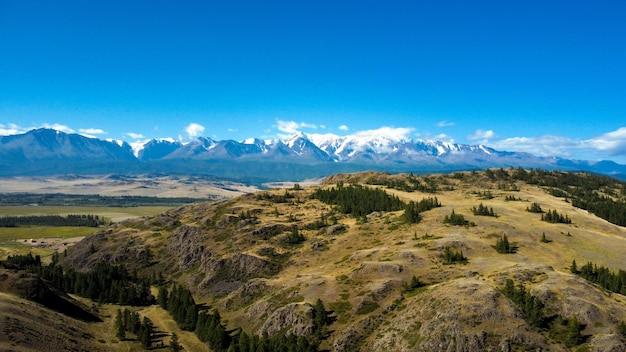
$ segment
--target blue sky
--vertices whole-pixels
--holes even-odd
[[[50,127],[83,134],[132,142],[149,138],[171,137],[185,141],[200,135],[217,139],[277,138],[297,131],[343,135],[364,131],[389,131],[411,137],[475,144],[481,143],[499,149],[584,159],[610,159],[626,164],[626,1],[174,1],[56,1],[0,0],[0,135],[20,133],[36,127]]]

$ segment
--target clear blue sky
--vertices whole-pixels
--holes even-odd
[[[36,127],[49,126],[90,135],[133,142],[139,139],[170,137],[186,140],[201,135],[217,139],[274,138],[294,132],[348,134],[390,126],[409,137],[488,145],[498,149],[528,151],[540,155],[554,155],[587,159],[611,159],[626,164],[626,1],[194,1],[52,1],[0,0],[0,134],[14,134]]]

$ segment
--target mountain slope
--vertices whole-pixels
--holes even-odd
[[[402,211],[373,213],[357,219],[311,197],[316,188],[277,189],[246,195],[227,201],[189,205],[152,217],[125,221],[87,238],[75,246],[63,263],[85,270],[101,260],[124,265],[147,277],[161,275],[192,290],[196,298],[218,310],[231,329],[241,327],[249,333],[304,332],[307,322],[307,308],[320,298],[337,318],[323,346],[332,351],[399,351],[572,350],[547,332],[530,324],[519,307],[502,293],[507,278],[523,286],[545,305],[545,316],[576,317],[583,325],[583,347],[599,351],[620,351],[626,349],[626,343],[617,330],[617,324],[626,318],[626,297],[616,293],[610,295],[569,271],[573,259],[582,264],[590,261],[614,269],[625,269],[626,231],[547,193],[539,186],[508,178],[495,180],[486,172],[423,176],[365,173],[333,176],[319,187],[326,188],[356,183],[398,185],[385,191],[407,201],[436,196],[442,206],[422,213],[422,221],[410,225],[402,219]],[[555,224],[540,220],[540,215],[525,210],[534,202],[569,216],[573,224]],[[500,254],[492,247],[504,233],[518,248],[515,254]],[[469,259],[466,264],[447,264],[443,258],[446,248],[461,252]],[[476,226],[450,226],[442,222],[453,210]],[[481,203],[493,208],[498,217],[472,215],[470,208]],[[405,287],[415,276],[426,286],[409,290]],[[623,200],[626,195],[618,188],[601,190]],[[306,238],[303,243],[289,242],[294,229]],[[400,191],[402,184],[420,185],[424,191]],[[542,234],[551,241],[541,242]]]

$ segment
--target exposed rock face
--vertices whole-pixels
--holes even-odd
[[[230,287],[229,292],[238,287],[245,281],[253,278],[270,276],[278,272],[279,268],[278,266],[264,259],[252,255],[240,253],[226,259],[217,259],[207,260],[203,265],[205,275],[204,279],[200,282],[199,287],[211,289],[211,287],[221,282],[233,282],[238,284],[234,287]]]
[[[268,224],[270,225],[263,226],[249,233],[250,236],[265,239],[267,239],[277,235],[283,232],[290,230],[290,227],[283,224]]]
[[[335,236],[347,230],[347,226],[343,224],[339,224],[335,225],[332,225],[320,230],[320,234],[324,234],[327,236]]]
[[[176,253],[178,257],[178,265],[183,269],[187,269],[193,266],[194,264],[211,256],[211,252],[207,250],[203,244],[208,236],[204,234],[200,228],[185,225],[180,227],[177,231],[172,234],[168,245],[172,253]]]
[[[405,351],[445,351],[464,352],[495,351],[509,345],[510,342],[530,348],[547,348],[544,342],[544,338],[525,322],[514,307],[495,289],[478,278],[460,278],[448,283],[436,286],[406,302],[408,307],[397,314],[399,315],[387,325],[381,324],[379,330],[371,335],[360,350],[364,351],[400,350]],[[518,327],[512,331],[508,328],[513,325]]]
[[[266,332],[271,336],[281,331],[285,331],[286,334],[292,333],[297,336],[305,336],[309,335],[313,332],[314,324],[313,325],[314,312],[313,307],[309,304],[305,304],[291,303],[273,312],[266,320],[261,329],[261,333]]]

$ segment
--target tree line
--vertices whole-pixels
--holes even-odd
[[[443,222],[445,224],[447,224],[457,226],[471,226],[475,224],[471,223],[467,220],[465,218],[462,214],[457,214],[453,208],[450,215],[445,215]]]
[[[559,213],[555,210],[548,210],[546,213],[541,215],[541,220],[544,221],[552,223],[556,223],[571,224],[571,220],[566,213],[565,215]]]
[[[130,273],[122,266],[112,265],[104,261],[97,262],[92,270],[87,272],[81,272],[70,269],[64,270],[60,265],[56,265],[59,257],[54,255],[51,265],[45,265],[41,263],[41,257],[30,254],[23,255],[8,256],[7,260],[3,263],[5,267],[28,270],[53,283],[53,285],[67,293],[75,294],[103,303],[112,303],[126,305],[143,306],[153,304],[155,299],[151,293],[149,280],[141,279],[134,273]]]
[[[336,206],[339,212],[352,215],[358,218],[362,218],[371,213],[377,211],[394,211],[401,210],[405,207],[405,203],[396,196],[387,194],[383,189],[366,187],[359,185],[353,185],[345,186],[340,182],[336,187],[332,187],[328,189],[316,189],[311,196],[312,199],[317,199],[325,203]]]
[[[614,224],[621,226],[626,226],[626,182],[620,181],[610,177],[583,172],[570,172],[550,171],[539,169],[526,170],[520,167],[513,171],[510,176],[506,174],[501,177],[509,177],[516,180],[521,180],[531,184],[547,187],[550,194],[570,200],[572,205],[587,211]]]
[[[71,214],[66,216],[54,215],[8,216],[0,217],[0,227],[38,226],[59,226],[82,227],[97,227],[106,224],[105,219],[100,217],[97,215],[75,215]]]
[[[157,299],[158,304],[169,312],[181,329],[194,332],[200,340],[206,343],[215,352],[226,351],[250,352],[265,351],[289,352],[294,351],[310,352],[317,351],[321,341],[327,337],[328,331],[328,325],[332,324],[335,320],[325,308],[322,302],[319,298],[313,308],[313,333],[309,337],[301,336],[297,337],[292,334],[277,334],[271,337],[266,334],[260,336],[248,334],[239,328],[228,331],[217,309],[211,313],[200,311],[190,291],[180,285],[174,285],[170,291],[163,287],[159,288]]]
[[[437,193],[439,189],[436,181],[426,176],[422,178],[424,182],[423,184],[413,173],[409,173],[405,179],[387,177],[379,178],[373,178],[366,180],[366,183],[372,185],[381,185],[390,188],[408,192],[420,191],[426,193]]]
[[[408,223],[418,223],[421,221],[421,217],[420,213],[430,210],[437,207],[441,207],[441,204],[437,198],[438,197],[427,197],[429,198],[424,198],[418,202],[412,201],[406,204],[405,209],[403,215],[404,220]]]
[[[497,217],[497,215],[494,211],[492,207],[490,207],[484,206],[482,202],[481,202],[478,207],[474,206],[472,207],[471,211],[472,211],[474,215],[481,216],[486,216]]]
[[[591,282],[596,284],[607,290],[624,295],[626,295],[626,271],[620,269],[616,273],[611,271],[606,267],[602,266],[598,266],[592,262],[588,262],[579,269],[578,268],[575,260],[573,260],[570,270],[571,272],[580,276]]]
[[[545,308],[540,299],[533,295],[520,283],[516,286],[511,279],[506,279],[505,286],[502,292],[509,299],[520,309],[526,321],[530,324],[540,329],[545,329],[551,337],[570,348],[577,345],[581,344],[584,340],[581,332],[584,327],[577,319],[575,315],[568,319],[560,315],[549,317],[545,316]]]
[[[73,206],[98,206],[121,207],[154,206],[154,205],[173,206],[187,204],[206,200],[195,198],[175,197],[171,198],[144,196],[114,196],[90,195],[60,194],[62,193],[48,194],[18,193],[4,193],[0,195],[0,205],[7,205],[11,206],[24,205],[55,206],[65,206],[69,204]]]

